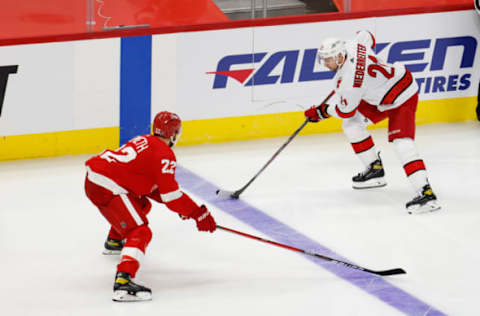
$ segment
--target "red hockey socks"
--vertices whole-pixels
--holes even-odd
[[[150,229],[146,224],[141,226],[137,227],[127,234],[126,238],[126,242],[121,252],[121,261],[117,267],[117,272],[124,272],[129,273],[132,278],[134,278],[140,266],[140,264],[144,257],[146,248],[151,240],[152,236],[152,233]]]

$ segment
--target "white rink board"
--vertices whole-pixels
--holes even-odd
[[[426,82],[421,86],[420,100],[432,100],[476,96],[480,72],[478,58],[478,42],[480,38],[480,22],[474,10],[309,23],[207,31],[160,35],[153,35],[152,50],[152,113],[167,109],[176,112],[185,120],[197,120],[289,112],[295,112],[319,102],[332,88],[331,80],[302,80],[302,73],[314,74],[327,71],[308,57],[324,37],[335,35],[351,39],[359,29],[369,29],[376,35],[378,44],[389,43],[379,54],[387,60],[394,56],[403,56],[405,64],[427,64],[423,71],[413,73],[415,77],[429,80],[430,91],[425,91]],[[0,135],[7,136],[119,126],[120,38],[9,46],[0,47],[0,67],[18,65],[17,73],[9,75],[0,121]],[[226,56],[259,56],[258,62],[232,63],[225,70],[253,70],[241,83],[231,78],[226,79],[224,87],[213,88],[216,77],[224,76],[206,73],[219,71],[218,64]],[[438,42],[449,38],[460,40],[460,44],[448,46],[443,55]],[[449,86],[451,91],[434,91],[434,80],[443,80],[445,87]],[[419,42],[428,44],[422,48],[405,47],[399,50],[400,45],[415,45]],[[440,60],[441,69],[431,69],[433,59]],[[253,86],[247,83],[263,73]],[[272,78],[275,83],[259,84]],[[463,48],[466,40],[470,46]]]
[[[171,81],[162,80],[165,84],[155,86],[156,92],[152,94],[152,112],[158,111],[166,96],[175,103],[170,105],[186,120],[192,120],[298,111],[320,101],[332,89],[332,82],[327,80],[299,81],[301,71],[308,68],[303,58],[306,50],[315,49],[324,37],[335,36],[351,39],[359,29],[368,29],[374,33],[378,44],[389,44],[378,54],[386,60],[401,56],[407,59],[399,62],[406,64],[428,64],[423,71],[413,73],[415,78],[430,78],[429,91],[425,91],[426,81],[421,87],[419,100],[429,100],[476,96],[480,70],[478,55],[478,42],[480,38],[480,22],[474,10],[386,17],[261,27],[196,32],[179,34],[175,40],[170,40],[170,45],[175,45],[177,71]],[[242,83],[228,77],[224,87],[214,89],[215,74],[206,73],[218,71],[219,60],[232,55],[246,55],[266,53],[259,62],[232,64],[226,70],[239,70],[254,69],[252,74]],[[278,61],[274,67],[266,72],[267,76],[280,76],[275,84],[248,86],[248,81],[265,67],[275,53],[297,51],[288,65],[285,58]],[[152,74],[152,82],[160,82],[159,75],[164,75],[159,69],[172,69],[172,59],[158,59],[164,46],[156,44],[165,35],[153,35],[153,63],[157,65],[157,71]],[[458,45],[451,44],[442,52],[438,41],[447,38],[460,41]],[[435,59],[443,65],[440,69],[431,69],[435,48],[437,51]],[[311,70],[315,72],[326,70],[317,64]],[[462,58],[466,59],[467,66],[460,67]],[[466,42],[473,44],[466,49],[461,44]],[[438,84],[433,92],[435,79]],[[425,46],[418,47],[418,41]]]
[[[0,123],[0,135],[5,136],[14,135],[119,126],[119,85],[120,39],[102,39],[95,40],[0,47],[0,66],[18,65],[17,73],[9,75]]]
[[[164,69],[169,73],[173,63],[172,58],[164,58],[166,48],[172,51],[172,48],[165,45],[164,35],[152,36],[152,87],[152,113],[157,113],[165,103],[164,100],[175,100],[175,105],[170,105],[180,116],[184,120],[192,120],[217,117],[239,116],[253,114],[249,106],[251,102],[251,91],[234,82],[229,82],[229,89],[224,89],[215,94],[211,93],[213,75],[207,75],[206,72],[215,71],[219,56],[253,52],[252,34],[253,30],[249,28],[240,28],[238,29],[184,33],[176,35],[175,41],[171,40],[169,45],[175,45],[176,49],[175,60],[176,69],[174,71],[175,77],[168,78],[172,80],[163,81],[166,76]],[[175,97],[163,97],[171,95],[173,90]],[[158,82],[165,82],[165,85],[155,84]]]

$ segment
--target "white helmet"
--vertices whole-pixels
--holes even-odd
[[[328,38],[323,41],[318,50],[318,59],[320,63],[321,63],[322,58],[323,59],[331,57],[335,57],[338,65],[338,54],[342,53],[344,58],[346,54],[345,41],[335,38]]]

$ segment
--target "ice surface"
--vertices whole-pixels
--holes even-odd
[[[0,289],[2,315],[330,315],[401,315],[401,311],[296,253],[221,231],[211,234],[197,232],[193,221],[184,221],[161,205],[155,203],[149,218],[154,236],[137,278],[139,282],[153,288],[153,301],[137,303],[115,303],[111,301],[113,279],[118,257],[100,255],[109,226],[85,196],[83,190],[85,155],[0,163],[0,244],[2,281]],[[342,134],[326,134],[297,137],[241,196],[241,200],[343,257],[365,267],[376,270],[401,267],[407,271],[407,275],[385,278],[389,283],[443,313],[450,315],[479,315],[480,307],[475,303],[480,291],[479,255],[480,213],[478,193],[480,174],[480,125],[476,122],[419,126],[417,130],[417,145],[426,164],[432,186],[444,209],[440,212],[416,216],[405,213],[404,204],[414,196],[384,129],[371,131],[377,146],[381,150],[388,186],[370,190],[352,190],[350,177],[363,169]],[[236,190],[243,186],[287,139],[283,138],[176,148],[178,164],[223,189]],[[218,224],[263,237],[268,236],[211,204],[207,204]],[[205,197],[191,195],[200,204]]]

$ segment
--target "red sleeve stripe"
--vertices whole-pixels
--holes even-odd
[[[353,111],[346,113],[341,112],[338,108],[338,106],[336,106],[335,109],[338,115],[342,118],[349,118],[354,116],[356,111],[356,107]]]
[[[375,45],[376,47],[376,42],[375,38],[371,32],[369,31],[367,31],[370,35],[372,39],[372,42],[371,49],[374,49]]]
[[[400,94],[402,93],[412,84],[413,80],[412,76],[409,70],[407,68],[406,71],[403,77],[387,92],[380,103],[381,104],[393,104]]]
[[[365,139],[359,142],[355,143],[351,143],[352,146],[355,153],[357,154],[361,153],[370,149],[375,145],[371,136],[370,136]]]
[[[403,166],[404,169],[407,176],[409,176],[416,172],[420,170],[426,170],[423,160],[419,159],[420,160],[416,160],[409,162]]]

